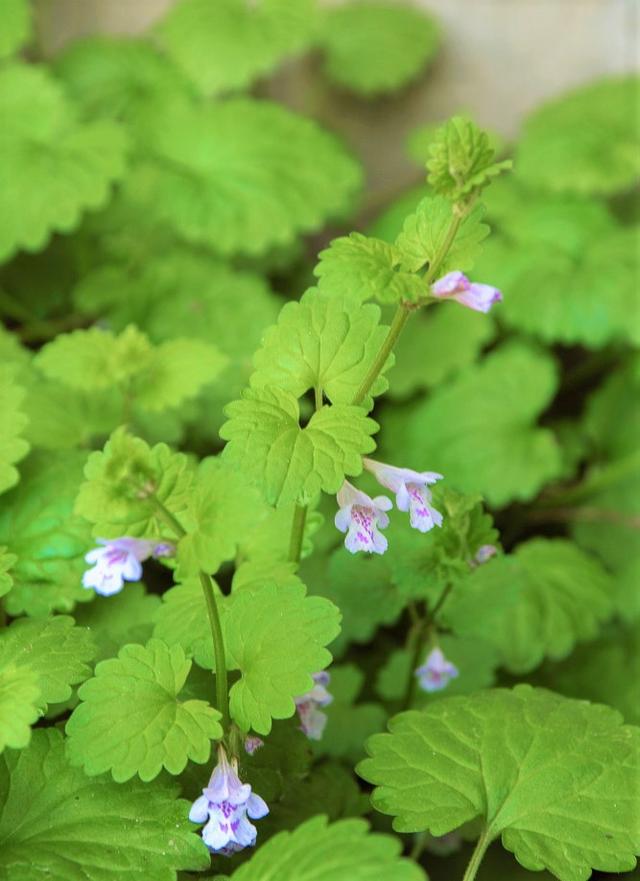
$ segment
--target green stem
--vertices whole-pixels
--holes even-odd
[[[428,270],[424,277],[424,281],[425,285],[430,285],[439,273],[440,267],[450,248],[458,232],[459,228],[471,205],[469,205],[464,212],[454,207],[454,213],[451,222],[441,246],[435,255],[429,266]]]
[[[307,511],[307,505],[296,504],[294,511],[291,534],[289,554],[289,559],[291,562],[298,563],[301,557]]]
[[[417,680],[415,674],[415,670],[419,666],[420,660],[425,648],[429,633],[429,629],[424,620],[416,627],[414,640],[414,644],[405,692],[401,707],[402,711],[408,709],[412,706],[417,684]]]
[[[363,380],[353,400],[354,405],[360,404],[366,396],[383,368],[411,314],[412,308],[401,302],[397,308],[387,334],[373,362]]]
[[[314,394],[315,410],[317,411],[321,409],[323,405],[323,391],[321,385],[316,385],[314,388]]]
[[[216,703],[222,717],[223,728],[227,733],[230,723],[228,688],[228,679],[223,634],[212,579],[209,574],[201,570],[199,576],[206,604],[214,651],[215,667]],[[159,516],[176,535],[180,539],[187,535],[186,531],[177,519],[155,495],[151,494],[149,498]]]
[[[472,854],[464,875],[462,881],[475,881],[476,876],[481,863],[484,857],[491,840],[488,830],[485,830],[478,840]]]

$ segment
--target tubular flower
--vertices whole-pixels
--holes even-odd
[[[160,558],[170,556],[174,553],[175,549],[172,544],[165,542],[160,543],[150,540],[122,537],[109,540],[97,539],[98,544],[103,545],[88,552],[85,556],[85,561],[94,565],[84,573],[82,580],[83,587],[95,590],[99,595],[110,596],[121,591],[125,581],[134,582],[139,581],[142,576],[142,562],[152,556]]]
[[[256,843],[257,829],[247,818],[260,819],[270,812],[262,797],[252,793],[251,785],[242,783],[238,777],[236,760],[229,761],[221,744],[218,748],[218,762],[202,795],[194,801],[188,817],[193,823],[205,823],[201,833],[204,842],[211,852],[218,853],[228,856]]]
[[[372,473],[380,484],[396,494],[396,507],[401,511],[410,513],[410,525],[422,532],[427,532],[435,526],[442,526],[442,514],[430,505],[432,498],[430,491],[426,487],[441,479],[444,475],[434,472],[419,472],[404,468],[400,468],[364,458],[364,467]]]
[[[392,506],[392,502],[385,496],[378,496],[373,499],[363,492],[358,490],[345,480],[337,495],[339,510],[335,517],[335,525],[342,532],[346,532],[345,546],[351,553],[362,552],[383,554],[388,546],[387,539],[378,531],[387,527],[390,519],[386,513]]]
[[[295,701],[300,721],[300,728],[310,740],[321,740],[327,721],[327,715],[318,708],[328,706],[333,701],[333,697],[328,691],[326,686],[330,683],[330,675],[326,670],[313,674],[314,686],[310,691],[296,698]]]
[[[434,647],[426,658],[425,663],[415,670],[415,674],[419,681],[420,687],[425,691],[430,693],[439,691],[446,688],[451,679],[458,677],[459,672],[455,665],[448,661],[439,647]]]
[[[487,313],[495,303],[502,301],[502,293],[496,288],[486,284],[472,283],[461,271],[452,271],[433,283],[431,290],[433,296],[444,299],[453,299],[463,305],[480,312]]]

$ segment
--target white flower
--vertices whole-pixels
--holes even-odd
[[[430,693],[442,690],[446,687],[451,679],[458,677],[459,672],[455,665],[448,661],[439,647],[432,649],[426,659],[424,664],[419,667],[415,670],[415,674],[418,678],[420,686],[423,690]]]
[[[365,493],[358,490],[345,480],[337,495],[339,510],[335,517],[335,526],[342,532],[347,532],[344,545],[352,554],[361,551],[383,554],[388,546],[387,540],[378,530],[388,527],[389,519],[386,513],[392,506],[392,502],[385,496],[379,496],[372,499]]]
[[[104,546],[92,550],[85,555],[85,561],[94,566],[83,574],[82,583],[85,588],[95,590],[99,595],[110,596],[121,591],[125,581],[134,582],[139,581],[142,576],[142,562],[151,557],[166,557],[172,555],[176,549],[171,543],[165,542],[159,543],[154,541],[127,537],[121,537],[112,540],[97,539],[97,543]]]
[[[432,498],[430,491],[425,488],[444,477],[440,473],[426,471],[420,472],[405,468],[400,468],[367,458],[363,458],[363,463],[365,468],[370,471],[381,485],[396,494],[396,505],[399,510],[405,512],[410,511],[410,525],[422,532],[427,532],[435,526],[441,527],[442,523],[442,514],[430,505]]]
[[[261,797],[253,793],[250,785],[242,783],[238,777],[236,760],[229,762],[224,749],[220,744],[218,751],[218,762],[205,789],[202,796],[195,800],[190,811],[189,818],[193,823],[206,823],[201,833],[204,842],[211,852],[219,853],[229,856],[245,847],[254,845],[257,837],[257,831],[247,818],[260,819],[269,813],[269,808]]]
[[[304,694],[294,699],[300,720],[300,728],[309,739],[319,741],[322,737],[328,716],[318,708],[327,706],[333,701],[333,697],[328,691],[326,686],[330,683],[330,675],[326,670],[313,674],[314,685],[312,689]]]

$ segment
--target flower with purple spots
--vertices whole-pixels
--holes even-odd
[[[410,513],[410,525],[422,532],[426,532],[437,526],[442,526],[442,514],[430,505],[432,498],[430,491],[426,487],[441,479],[444,475],[434,472],[419,472],[404,468],[400,468],[376,461],[365,457],[363,463],[365,468],[370,471],[381,485],[395,494],[397,508],[401,511]]]
[[[434,297],[445,299],[453,299],[463,305],[480,312],[487,313],[495,303],[502,301],[502,293],[496,288],[487,284],[473,283],[460,271],[454,271],[445,275],[433,284],[431,290]]]
[[[430,652],[426,658],[425,663],[415,670],[415,674],[418,679],[421,688],[425,691],[431,693],[445,689],[449,683],[451,679],[458,677],[459,672],[455,665],[448,661],[439,647],[435,647]]]
[[[193,823],[205,823],[201,833],[204,842],[211,852],[230,856],[234,853],[255,844],[257,836],[257,828],[246,818],[259,819],[269,813],[268,806],[261,797],[253,793],[250,785],[241,783],[237,773],[237,763],[235,759],[229,762],[224,748],[221,744],[218,748],[218,762],[202,795],[194,801],[188,817]]]
[[[313,674],[314,685],[312,689],[295,699],[296,706],[300,721],[300,728],[310,740],[321,740],[327,721],[327,715],[318,708],[328,706],[333,701],[333,697],[326,688],[330,681],[330,675],[326,670]]]
[[[392,502],[385,496],[370,497],[365,493],[357,489],[345,480],[337,495],[339,510],[335,517],[335,526],[342,532],[346,532],[345,547],[352,553],[363,552],[383,554],[388,546],[387,539],[378,531],[387,527],[390,519],[386,513],[392,506]]]
[[[142,562],[151,557],[166,557],[172,555],[175,550],[174,546],[167,542],[158,543],[150,540],[123,537],[109,540],[97,539],[98,544],[103,545],[88,552],[85,556],[85,561],[94,565],[83,574],[82,583],[84,588],[93,589],[102,596],[111,596],[121,591],[125,581],[132,582],[139,581],[142,576]]]

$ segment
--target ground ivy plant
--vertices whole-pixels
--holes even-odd
[[[360,0],[329,10],[311,0],[179,0],[147,35],[134,39],[87,37],[45,61],[27,0],[10,0],[0,14],[0,105],[6,123],[0,145],[0,316],[0,878],[9,881],[185,881],[199,877],[240,881],[514,881],[534,877],[574,881],[633,872],[640,849],[640,693],[637,404],[640,370],[633,281],[637,210],[631,189],[639,168],[629,120],[636,79],[604,81],[540,108],[526,124],[519,144],[506,146],[463,114],[413,133],[409,150],[422,164],[421,179],[370,222],[355,213],[363,173],[358,159],[328,129],[260,95],[263,79],[285,60],[315,50],[318,82],[362,102],[412,83],[438,48],[440,27],[411,7]]]

